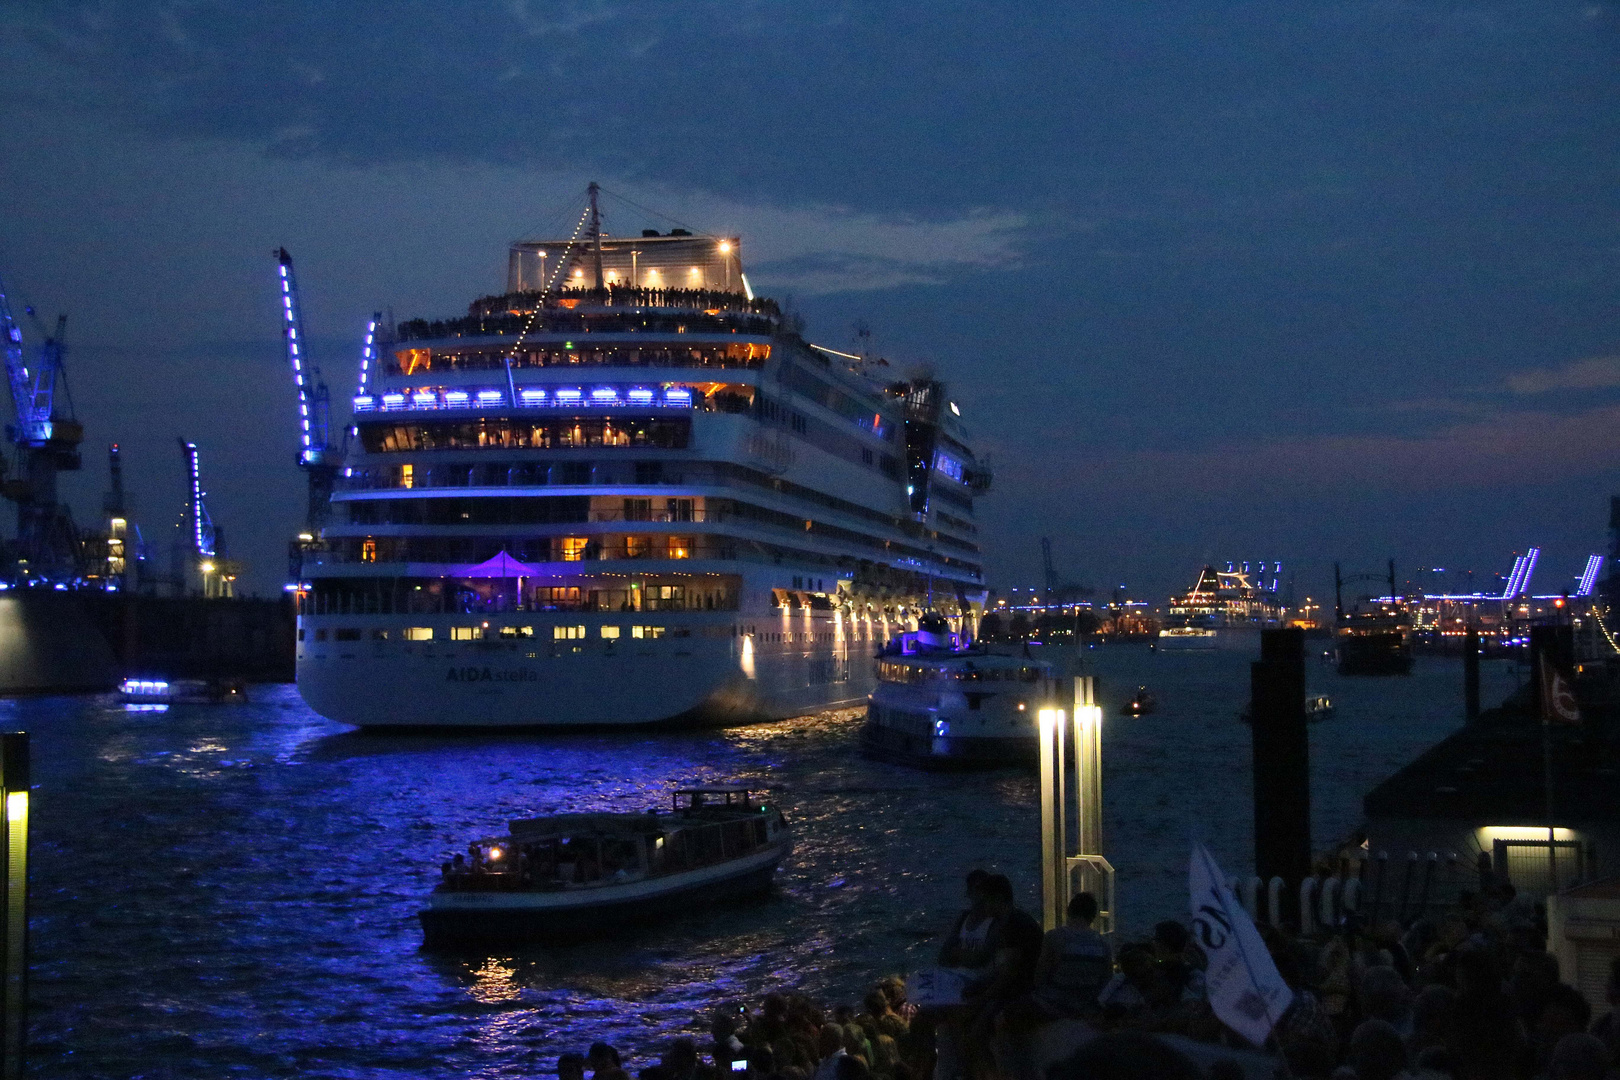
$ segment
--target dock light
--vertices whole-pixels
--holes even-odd
[[[30,775],[28,733],[8,733],[0,736],[0,787],[5,793],[5,859],[3,944],[3,975],[0,982],[0,1057],[0,1074],[7,1079],[23,1076],[26,1031],[28,887],[28,822]]]
[[[492,847],[487,854],[490,861],[497,861],[502,858],[503,852],[499,847]]]
[[[730,243],[726,241],[722,241],[719,245],[719,251],[723,254],[729,253],[731,249]]]
[[[211,574],[215,569],[215,565],[209,561],[203,561],[199,567],[200,571],[204,574]]]
[[[302,532],[297,535],[298,540],[305,543],[312,542],[314,538],[312,534],[308,532]]]

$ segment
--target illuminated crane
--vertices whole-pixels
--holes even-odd
[[[58,584],[71,583],[78,575],[80,540],[69,510],[58,502],[57,472],[78,470],[83,427],[75,418],[62,364],[62,340],[66,317],[59,318],[54,336],[45,336],[32,369],[24,358],[22,333],[14,321],[4,289],[0,286],[0,334],[16,420],[6,432],[16,447],[15,474],[0,484],[0,493],[18,505],[18,530],[15,571],[17,579]],[[63,411],[57,411],[57,387],[61,384]]]
[[[200,576],[203,596],[216,598],[233,596],[234,582],[242,569],[238,563],[225,557],[223,530],[213,523],[205,502],[206,493],[201,486],[199,453],[197,445],[182,438],[178,440],[186,463],[188,488],[185,519],[186,549],[177,583],[181,589],[187,588],[193,573]]]
[[[329,392],[318,367],[309,356],[301,315],[301,305],[291,256],[284,247],[275,251],[278,262],[283,309],[283,333],[298,395],[301,444],[297,461],[308,477],[307,526],[312,533],[317,532],[328,519],[336,475],[342,454],[332,441]]]

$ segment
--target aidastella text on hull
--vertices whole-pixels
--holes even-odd
[[[754,295],[743,272],[739,239],[676,231],[619,238],[602,230],[593,185],[591,203],[571,238],[513,244],[506,294],[475,300],[465,317],[401,323],[363,368],[350,442],[336,479],[329,524],[304,549],[299,577],[298,688],[312,707],[331,719],[362,726],[596,726],[766,720],[862,701],[873,686],[873,653],[930,608],[969,630],[984,600],[973,500],[989,483],[942,383],[885,376],[885,363],[808,344],[774,302]]]

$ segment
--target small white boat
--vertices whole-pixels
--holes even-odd
[[[419,914],[428,947],[567,941],[606,933],[624,925],[656,922],[706,906],[750,899],[768,891],[779,863],[791,852],[793,835],[781,811],[742,788],[686,788],[674,792],[671,812],[568,814],[509,822],[509,835],[470,844],[468,853],[442,865],[442,879]]]
[[[878,685],[869,697],[867,718],[861,734],[862,749],[868,756],[929,769],[990,767],[1036,763],[1038,752],[1038,713],[1042,703],[1053,698],[1052,664],[1023,655],[1003,655],[963,639],[942,617],[931,613],[919,620],[919,630],[896,635],[878,656]]]
[[[1163,651],[1203,651],[1214,650],[1220,648],[1217,630],[1209,627],[1179,626],[1161,629],[1154,643],[1157,649]]]
[[[1308,697],[1304,705],[1307,723],[1318,723],[1332,718],[1335,713],[1335,707],[1330,697],[1323,695]],[[1252,724],[1252,704],[1243,709],[1238,716],[1239,720],[1246,725]]]

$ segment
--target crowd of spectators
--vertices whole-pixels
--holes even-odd
[[[975,870],[968,878],[964,907],[945,935],[937,965],[962,983],[958,1001],[911,1003],[901,977],[884,977],[857,1006],[828,1006],[794,993],[768,994],[756,1012],[734,1004],[713,1017],[706,1046],[691,1038],[675,1039],[659,1062],[637,1071],[642,1080],[802,1080],[1066,1080],[1254,1076],[1257,1052],[1220,1022],[1209,1004],[1204,955],[1182,922],[1160,922],[1148,938],[1111,945],[1092,928],[1098,905],[1088,893],[1074,897],[1066,925],[1043,934],[1037,920],[1017,907],[1008,878]],[[1340,926],[1311,938],[1260,926],[1271,959],[1294,995],[1266,1048],[1274,1075],[1355,1080],[1620,1080],[1620,1011],[1597,1016],[1545,949],[1545,922],[1539,907],[1514,900],[1510,890],[1463,896],[1454,907],[1403,926],[1392,920],[1368,927],[1349,915]],[[614,1049],[601,1044],[559,1060],[559,1080],[629,1080]],[[1610,1010],[1620,1010],[1619,959],[1607,984]]]

